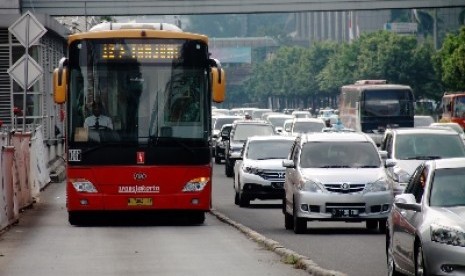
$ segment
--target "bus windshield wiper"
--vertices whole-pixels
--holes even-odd
[[[319,167],[320,168],[350,168],[350,166],[346,165],[328,165]]]
[[[135,145],[134,143],[126,142],[108,142],[101,144],[88,148],[81,153],[84,154],[100,149],[113,146],[122,147],[130,146],[134,146]]]
[[[160,143],[160,141],[166,142],[173,142],[177,145],[182,147],[184,149],[191,153],[193,155],[195,154],[194,150],[190,147],[184,142],[183,143],[183,138],[170,137],[150,136],[149,139],[149,145],[159,145]]]

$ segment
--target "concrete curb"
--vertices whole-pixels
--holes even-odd
[[[50,178],[51,182],[56,183],[62,182],[62,181],[66,179],[66,170],[65,161],[62,157],[58,157],[51,162],[50,163],[49,169],[50,173]]]
[[[285,248],[277,242],[271,239],[269,239],[255,231],[241,224],[236,222],[225,216],[225,215],[214,209],[209,212],[220,220],[234,227],[240,231],[259,244],[263,246],[267,249],[274,252],[282,257],[281,261],[287,264],[293,264],[295,268],[300,269],[307,271],[310,275],[319,276],[348,276],[341,272],[331,270],[327,270],[320,267],[313,261],[307,257],[299,254],[291,250]]]

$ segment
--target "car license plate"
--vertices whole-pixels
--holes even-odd
[[[359,210],[355,209],[333,209],[332,212],[333,217],[357,217],[359,214]]]
[[[151,198],[128,198],[128,206],[149,206],[153,205],[153,199]]]

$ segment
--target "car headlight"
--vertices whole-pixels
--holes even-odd
[[[249,166],[245,166],[244,169],[245,172],[251,174],[260,175],[263,171],[263,170],[258,168]]]
[[[231,148],[229,152],[230,157],[234,158],[238,158],[240,157],[242,148]]]
[[[431,240],[437,242],[446,244],[454,246],[458,246],[465,247],[465,232],[461,227],[457,226],[447,226],[435,224],[430,225],[431,231]]]
[[[409,182],[410,176],[410,174],[404,170],[399,167],[395,166],[397,167],[394,167],[393,172],[394,181],[401,183],[405,183]]]
[[[194,178],[187,182],[182,190],[184,192],[197,192],[202,191],[207,184],[210,179],[211,178],[205,177],[200,177],[198,178]]]
[[[98,193],[97,189],[95,187],[91,181],[84,179],[71,179],[70,181],[74,188],[77,192],[88,193]]]
[[[302,180],[301,180],[298,186],[298,189],[302,191],[315,192],[321,193],[324,191],[321,183],[314,181],[310,179],[304,179]]]
[[[382,177],[371,183],[367,183],[365,187],[365,191],[368,192],[373,192],[386,191],[390,188],[389,187],[385,178],[383,177]]]

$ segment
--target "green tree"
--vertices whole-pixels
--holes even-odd
[[[350,44],[345,43],[338,46],[334,55],[330,57],[325,67],[320,72],[318,75],[318,79],[320,90],[325,91],[336,91],[343,85],[354,82],[356,80],[355,73],[358,67],[358,59],[360,51],[359,39]]]
[[[441,48],[435,57],[435,66],[444,84],[446,90],[457,91],[461,90],[461,91],[465,90],[465,27],[462,27],[457,34],[448,34]]]
[[[408,36],[400,35],[386,31],[381,31],[363,35],[358,40],[354,41],[350,44],[345,44],[341,46],[335,55],[330,58],[328,64],[321,72],[318,78],[321,90],[333,91],[345,84],[353,83],[354,81],[362,79],[385,79],[390,83],[394,83],[410,85],[415,91],[417,96],[428,97],[440,93],[441,89],[436,77],[432,60],[434,50],[431,43],[419,44],[414,36]]]

